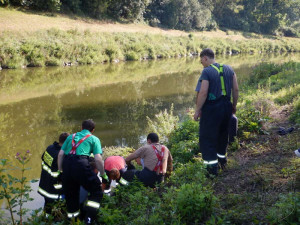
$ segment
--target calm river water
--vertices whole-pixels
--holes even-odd
[[[82,120],[92,118],[96,123],[96,129],[94,134],[99,137],[103,146],[124,146],[137,147],[142,144],[146,134],[147,121],[146,116],[152,119],[160,111],[170,108],[171,104],[174,103],[174,114],[182,117],[190,107],[194,107],[195,87],[202,69],[199,58],[186,58],[182,59],[176,59],[96,65],[90,66],[31,68],[16,70],[0,70],[0,139],[1,147],[0,158],[5,158],[15,161],[14,155],[18,152],[24,152],[29,149],[33,156],[28,166],[33,168],[26,172],[29,179],[39,178],[41,169],[41,162],[40,158],[45,148],[56,140],[61,132],[74,132],[79,131]],[[252,67],[263,61],[268,61],[279,63],[292,60],[300,62],[300,54],[290,54],[286,55],[242,55],[218,57],[216,61],[231,65],[237,74],[240,83],[244,81],[250,74]],[[43,201],[36,192],[37,185],[33,185],[35,190],[32,194],[35,199],[28,207],[33,208],[42,207]]]

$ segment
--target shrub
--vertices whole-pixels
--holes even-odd
[[[281,195],[279,199],[275,204],[269,211],[267,217],[267,218],[271,224],[278,224],[282,225],[295,224],[299,224],[300,220],[300,195],[299,191],[294,193],[290,193]]]
[[[180,215],[182,222],[189,224],[197,224],[204,221],[210,217],[213,210],[214,202],[215,202],[215,198],[212,191],[207,189],[201,184],[195,183],[189,184],[183,184],[178,191],[177,196],[175,201],[176,203],[176,212]]]

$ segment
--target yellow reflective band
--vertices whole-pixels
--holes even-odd
[[[54,184],[54,188],[57,189],[61,189],[62,188],[62,184]]]
[[[78,212],[70,213],[67,214],[68,218],[70,218],[77,217],[80,213],[80,211],[76,211]]]
[[[209,65],[211,66],[215,69],[217,70],[217,71],[220,75],[221,87],[222,91],[222,95],[226,96],[227,95],[224,81],[224,76],[220,73],[223,73],[223,64],[218,64],[220,65],[220,69],[214,65],[213,64]]]
[[[218,154],[216,155],[220,158],[226,158],[226,155],[222,155]]]
[[[44,162],[45,160],[45,163],[49,165],[50,166],[51,166],[53,161],[53,157],[46,151],[44,154],[43,159]]]
[[[208,165],[213,164],[219,163],[218,162],[218,160],[215,160],[211,161],[205,161],[202,163],[206,164],[210,164]]]
[[[98,209],[100,207],[100,203],[99,203],[92,201],[88,200],[86,204],[87,206]]]
[[[50,168],[42,161],[42,168],[46,171],[53,177],[55,178],[58,177],[59,173],[60,172],[52,172]]]
[[[60,195],[56,194],[52,194],[47,192],[41,188],[39,186],[38,191],[38,192],[44,196],[49,198],[52,199],[57,199],[62,198]]]
[[[128,181],[122,178],[119,180],[120,183],[124,185],[128,185],[130,183]]]

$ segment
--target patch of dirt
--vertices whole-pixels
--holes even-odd
[[[296,127],[294,131],[286,135],[281,136],[277,134],[278,127],[290,128],[295,124],[289,124],[288,119],[290,108],[286,106],[271,112],[272,122],[268,125],[269,129],[266,130],[270,135],[257,135],[257,137],[251,140],[244,141],[241,148],[237,151],[228,153],[228,166],[225,171],[221,171],[215,182],[215,193],[221,201],[221,211],[226,214],[230,212],[231,221],[240,224],[256,224],[252,221],[258,221],[263,223],[267,223],[266,216],[270,208],[278,199],[280,194],[291,192],[299,191],[299,176],[300,162],[295,160],[294,150],[300,147],[300,130]]]

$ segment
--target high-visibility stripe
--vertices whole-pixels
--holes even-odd
[[[220,158],[226,158],[226,155],[222,155],[218,154],[216,155]]]
[[[120,183],[124,185],[128,185],[130,183],[128,181],[122,178],[119,180]]]
[[[220,69],[214,65],[213,64],[209,65],[211,66],[215,69],[216,69],[219,74],[220,74],[220,78],[222,91],[222,95],[226,96],[227,95],[224,81],[223,70],[223,64],[220,64]]]
[[[92,201],[88,200],[86,204],[86,206],[87,206],[98,209],[100,207],[100,203],[99,203]]]
[[[68,218],[70,218],[77,217],[80,213],[80,211],[76,211],[78,212],[71,213],[67,213]]]
[[[46,165],[47,164],[42,161],[42,168],[49,173],[52,177],[57,178],[59,174],[59,172],[52,172],[50,168]]]
[[[53,194],[49,193],[41,188],[39,186],[38,191],[38,192],[44,196],[49,198],[52,199],[58,199],[63,198],[61,196],[57,194]]]
[[[62,189],[62,184],[54,184],[54,188],[58,190],[58,189]]]
[[[204,164],[209,164],[209,165],[218,163],[218,160],[214,160],[212,161],[203,161]]]
[[[111,192],[111,188],[107,190],[104,190],[105,195],[106,194]]]

